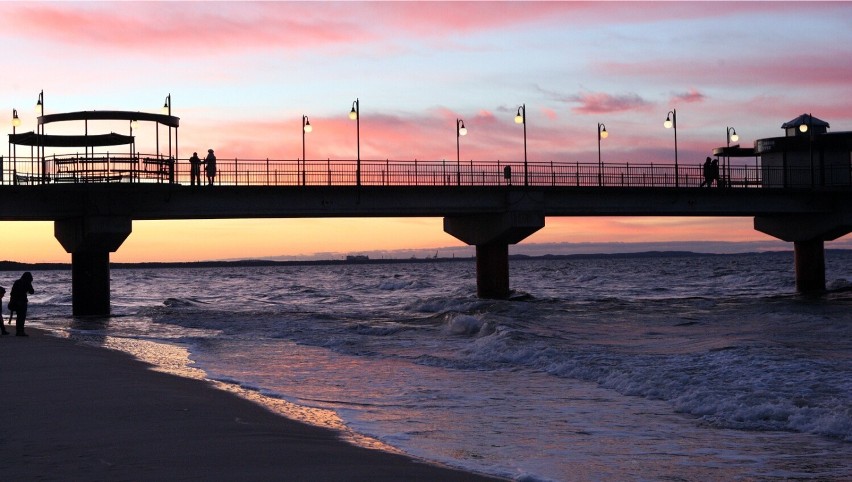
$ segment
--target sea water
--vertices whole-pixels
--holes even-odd
[[[621,480],[852,479],[852,266],[852,252],[829,251],[826,259],[828,294],[804,297],[795,293],[792,253],[699,256],[652,256],[510,261],[512,301],[481,300],[475,296],[475,266],[472,261],[177,269],[112,269],[112,318],[71,319],[70,271],[36,271],[30,313],[31,323],[63,335],[124,350],[186,376],[203,376],[295,418],[339,429],[354,440],[456,467],[521,480]]]

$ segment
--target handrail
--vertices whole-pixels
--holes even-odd
[[[136,153],[132,154],[88,153],[88,155],[68,154],[47,156],[43,159],[17,156],[14,160],[0,158],[0,185],[19,184],[43,184],[55,182],[106,182],[173,183],[190,185],[190,165],[188,159],[169,160],[161,155]],[[534,162],[527,162],[526,178],[529,186],[576,187],[674,187],[699,188],[704,181],[702,165],[679,164],[677,171],[673,164],[649,163],[620,163]],[[476,162],[381,160],[360,160],[360,186],[524,186],[524,162]],[[219,158],[213,184],[223,186],[358,186],[356,160],[291,160]],[[819,186],[852,188],[852,173],[849,166],[829,166],[811,182],[812,169],[787,167],[786,172],[779,168],[755,165],[727,166],[724,175],[714,186],[739,189],[790,187],[807,188]],[[202,184],[206,184],[205,169],[201,166]]]

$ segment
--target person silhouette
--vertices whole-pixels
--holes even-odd
[[[3,325],[2,320],[2,316],[0,316],[0,333],[3,335],[8,335],[9,333],[5,328]],[[0,306],[2,306],[2,299],[5,295],[6,291],[4,287],[0,286]],[[11,324],[11,315],[10,318],[9,324]]]
[[[189,158],[190,168],[190,182],[191,186],[197,185],[201,185],[200,173],[200,169],[201,159],[198,157],[197,152],[193,152],[193,155]]]
[[[34,290],[32,286],[32,282],[33,278],[31,272],[24,272],[20,279],[14,281],[11,291],[8,307],[10,311],[10,321],[12,312],[17,313],[16,320],[16,336],[28,336],[24,330],[28,306],[28,294],[34,294]]]
[[[712,165],[711,158],[707,157],[702,167],[702,172],[704,180],[701,184],[700,187],[707,185],[709,188],[712,181],[712,171],[711,167]]]
[[[205,165],[205,169],[206,175],[208,179],[208,185],[213,185],[216,172],[216,158],[213,149],[208,149],[208,153],[204,161]]]
[[[720,187],[719,180],[720,182],[720,173],[719,168],[718,161],[719,160],[715,159],[711,161],[710,170],[710,179],[708,182],[708,187],[710,187],[712,182],[716,181],[716,187]]]

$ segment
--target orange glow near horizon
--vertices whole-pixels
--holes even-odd
[[[117,252],[110,254],[112,262],[180,262],[281,257],[319,257],[325,259],[338,259],[348,254],[376,251],[428,250],[465,245],[443,231],[441,218],[335,218],[331,219],[266,219],[163,221],[133,221],[133,231]],[[768,236],[754,230],[751,218],[700,218],[601,217],[597,218],[547,218],[545,227],[521,243],[630,243],[700,241],[745,242],[773,240]],[[47,262],[69,263],[70,258],[53,235],[53,222],[1,222],[0,226],[7,234],[1,259],[28,263]],[[852,248],[852,235],[848,235],[833,243],[827,243],[826,247]]]

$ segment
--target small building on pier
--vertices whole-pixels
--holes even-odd
[[[759,139],[754,142],[754,155],[760,156],[763,187],[779,187],[802,188],[852,186],[852,132],[844,132],[828,133],[829,123],[808,114],[803,114],[781,125],[785,132],[785,136],[772,138]]]

